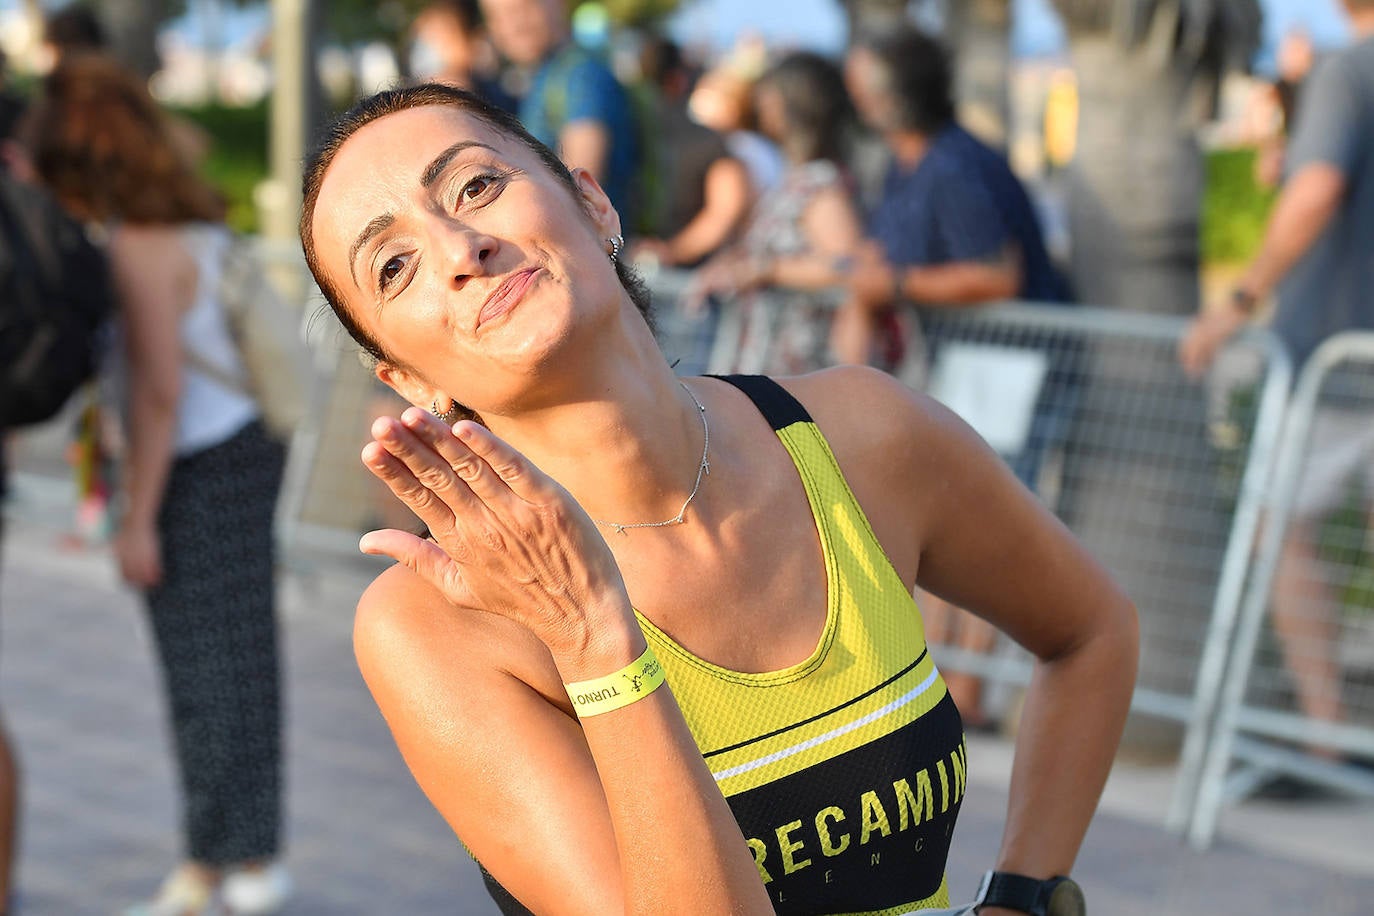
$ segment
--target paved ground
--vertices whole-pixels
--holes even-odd
[[[54,531],[12,524],[7,533],[0,584],[3,632],[0,695],[26,769],[20,890],[27,916],[108,914],[148,891],[176,856],[174,795],[155,671],[135,601],[114,580],[107,556],[61,551]],[[474,868],[410,780],[352,663],[349,632],[352,603],[371,570],[359,563],[335,561],[283,583],[289,726],[289,859],[301,888],[288,913],[311,914],[494,914]],[[1374,855],[1368,853],[1374,806],[1346,803],[1317,806],[1246,806],[1227,817],[1222,840],[1207,854],[1193,853],[1160,828],[1172,774],[1168,768],[1119,765],[1077,869],[1096,914],[1366,914],[1374,897]],[[968,894],[995,853],[1000,830],[1010,749],[1003,740],[982,738],[970,744],[970,792],[951,855],[951,885]]]

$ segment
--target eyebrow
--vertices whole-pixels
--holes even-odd
[[[359,251],[372,239],[395,222],[394,214],[386,213],[372,219],[353,242],[349,251],[349,259],[350,273],[356,285],[361,286],[358,281],[356,271],[356,258]]]
[[[420,181],[421,186],[426,189],[430,188],[457,155],[470,148],[480,148],[495,152],[494,148],[484,143],[468,140],[455,143],[436,156],[426,167],[421,176]]]

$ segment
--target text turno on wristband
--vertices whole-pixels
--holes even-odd
[[[663,668],[649,646],[640,657],[625,667],[609,675],[590,680],[570,683],[564,685],[579,719],[610,712],[631,704],[653,693],[665,680]]]

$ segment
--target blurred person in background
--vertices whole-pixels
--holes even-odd
[[[849,295],[836,320],[835,351],[845,362],[866,363],[873,359],[875,334],[881,318],[902,301],[937,307],[961,307],[1015,298],[1052,303],[1068,299],[1065,286],[1049,259],[1033,203],[1003,156],[970,135],[955,121],[951,71],[946,51],[936,40],[914,29],[878,36],[861,37],[851,48],[845,66],[846,83],[860,115],[868,126],[882,136],[891,156],[881,198],[867,221],[872,243],[863,247],[853,269]]]
[[[879,36],[861,37],[850,50],[845,67],[846,82],[861,117],[883,140],[891,156],[881,195],[867,222],[870,241],[862,246],[850,273],[847,296],[835,320],[833,347],[841,361],[893,368],[903,354],[878,337],[886,322],[891,336],[895,308],[903,302],[920,305],[927,347],[932,361],[950,338],[940,327],[939,312],[1015,298],[1043,302],[1068,301],[1066,286],[1050,261],[1032,201],[1002,155],[967,133],[955,120],[952,73],[946,51],[936,40],[916,30],[901,30]],[[1059,399],[1069,374],[1057,366],[1051,373],[1055,384],[1042,388],[1028,440],[1020,454],[1008,457],[1022,482],[1034,489],[1042,452],[1061,435],[1066,421]],[[923,601],[932,638],[971,652],[990,651],[996,634],[986,623],[931,595]],[[963,672],[949,672],[946,679],[970,729],[992,728],[992,720],[983,708],[981,679]]]
[[[628,226],[634,226],[635,180],[640,162],[633,107],[629,97],[608,66],[572,41],[568,7],[565,0],[481,0],[491,38],[498,51],[515,65],[531,72],[531,85],[520,105],[518,115],[530,133],[555,151],[570,168],[584,168],[593,175],[617,207]]]
[[[650,178],[641,200],[640,217],[645,236],[631,242],[634,259],[649,258],[663,266],[693,268],[734,238],[750,209],[754,196],[745,164],[731,155],[721,135],[691,118],[686,105],[692,85],[692,75],[677,44],[665,38],[651,35],[645,42],[640,52],[641,72],[652,99],[645,107],[652,111],[652,128],[642,132],[647,144],[643,152],[650,165],[643,173]]]
[[[51,11],[45,16],[40,50],[39,73],[48,73],[73,56],[87,54],[105,54],[111,51],[108,34],[94,6],[78,1]],[[210,152],[212,140],[208,132],[188,118],[173,114],[165,114],[176,148],[192,167],[198,167]]]
[[[273,913],[289,895],[289,877],[277,860],[280,853],[281,740],[272,522],[284,461],[283,446],[266,435],[254,400],[195,367],[197,361],[238,376],[242,367],[217,292],[223,256],[230,242],[221,198],[192,172],[143,82],[116,62],[94,54],[66,59],[45,81],[29,134],[36,170],[71,213],[109,228],[108,248],[120,311],[110,374],[123,395],[127,448],[122,478],[123,512],[112,544],[122,578],[143,595],[162,666],[182,790],[186,856],[151,901],[128,912],[145,916],[200,914],[219,904],[235,915]]]
[[[755,79],[746,76],[728,61],[704,73],[697,81],[688,100],[689,112],[694,120],[714,130],[724,138],[731,155],[746,165],[755,195],[761,195],[777,187],[786,168],[784,157],[776,145],[758,132],[753,93]]]
[[[810,371],[830,364],[828,349],[832,309],[814,294],[839,283],[862,237],[862,224],[853,197],[852,183],[844,168],[845,138],[852,121],[852,111],[840,71],[835,64],[814,52],[792,52],[764,73],[755,88],[759,126],[782,151],[788,166],[778,186],[760,197],[740,243],[706,265],[694,281],[694,298],[718,292],[738,296],[762,289],[803,293],[786,297],[781,309],[765,311],[746,296],[739,304],[749,310],[744,339],[763,333],[773,340],[769,365],[749,369],[787,375]]]
[[[102,52],[107,46],[107,35],[93,7],[85,3],[72,3],[48,12],[44,18],[38,63],[39,70],[44,73],[51,72],[67,57],[73,54]]]
[[[1301,97],[1301,107],[1285,158],[1285,178],[1260,249],[1228,296],[1197,315],[1180,346],[1181,363],[1190,374],[1200,375],[1211,365],[1220,346],[1253,320],[1260,303],[1277,293],[1277,308],[1270,326],[1287,347],[1299,371],[1324,339],[1343,331],[1374,329],[1374,70],[1374,0],[1344,0],[1356,42],[1319,63]],[[1368,395],[1342,398],[1338,389],[1317,413],[1312,432],[1307,471],[1296,494],[1275,582],[1273,621],[1303,714],[1320,721],[1340,721],[1346,717],[1337,652],[1340,613],[1319,553],[1321,519],[1344,502],[1351,478],[1363,478],[1367,514],[1374,489],[1374,418],[1370,418]],[[1316,748],[1324,756],[1335,756],[1329,749]]]
[[[435,0],[424,7],[416,17],[412,28],[414,36],[410,59],[410,76],[419,81],[440,81],[462,88],[505,110],[516,113],[518,101],[504,89],[497,77],[497,64],[494,51],[489,41],[478,0]]]

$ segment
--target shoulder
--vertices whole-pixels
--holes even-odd
[[[905,449],[948,427],[948,413],[930,398],[911,389],[889,374],[865,366],[839,366],[799,376],[779,379],[779,383],[803,405],[836,453],[852,454],[855,460],[866,460],[890,449]]]
[[[117,226],[109,233],[108,250],[112,257],[139,257],[154,253],[166,254],[169,250],[174,251],[182,247],[182,227],[174,224],[133,224],[125,223]]]
[[[894,562],[918,550],[932,531],[944,486],[966,463],[984,461],[986,449],[968,427],[946,408],[887,374],[867,367],[845,366],[778,380],[806,409],[829,446],[846,481]]]
[[[194,278],[196,269],[194,258],[185,243],[182,227],[170,224],[148,225],[123,224],[114,228],[110,233],[106,249],[112,275],[118,288],[125,294],[126,303],[140,304],[150,298],[160,301],[168,296],[178,299],[184,298],[186,285]]]
[[[1354,114],[1346,108],[1356,97],[1374,95],[1374,40],[1359,46],[1347,48],[1324,57],[1317,62],[1311,74],[1301,87],[1296,130],[1301,131],[1304,121],[1304,113],[1313,108],[1330,107],[1339,108],[1341,115]]]

